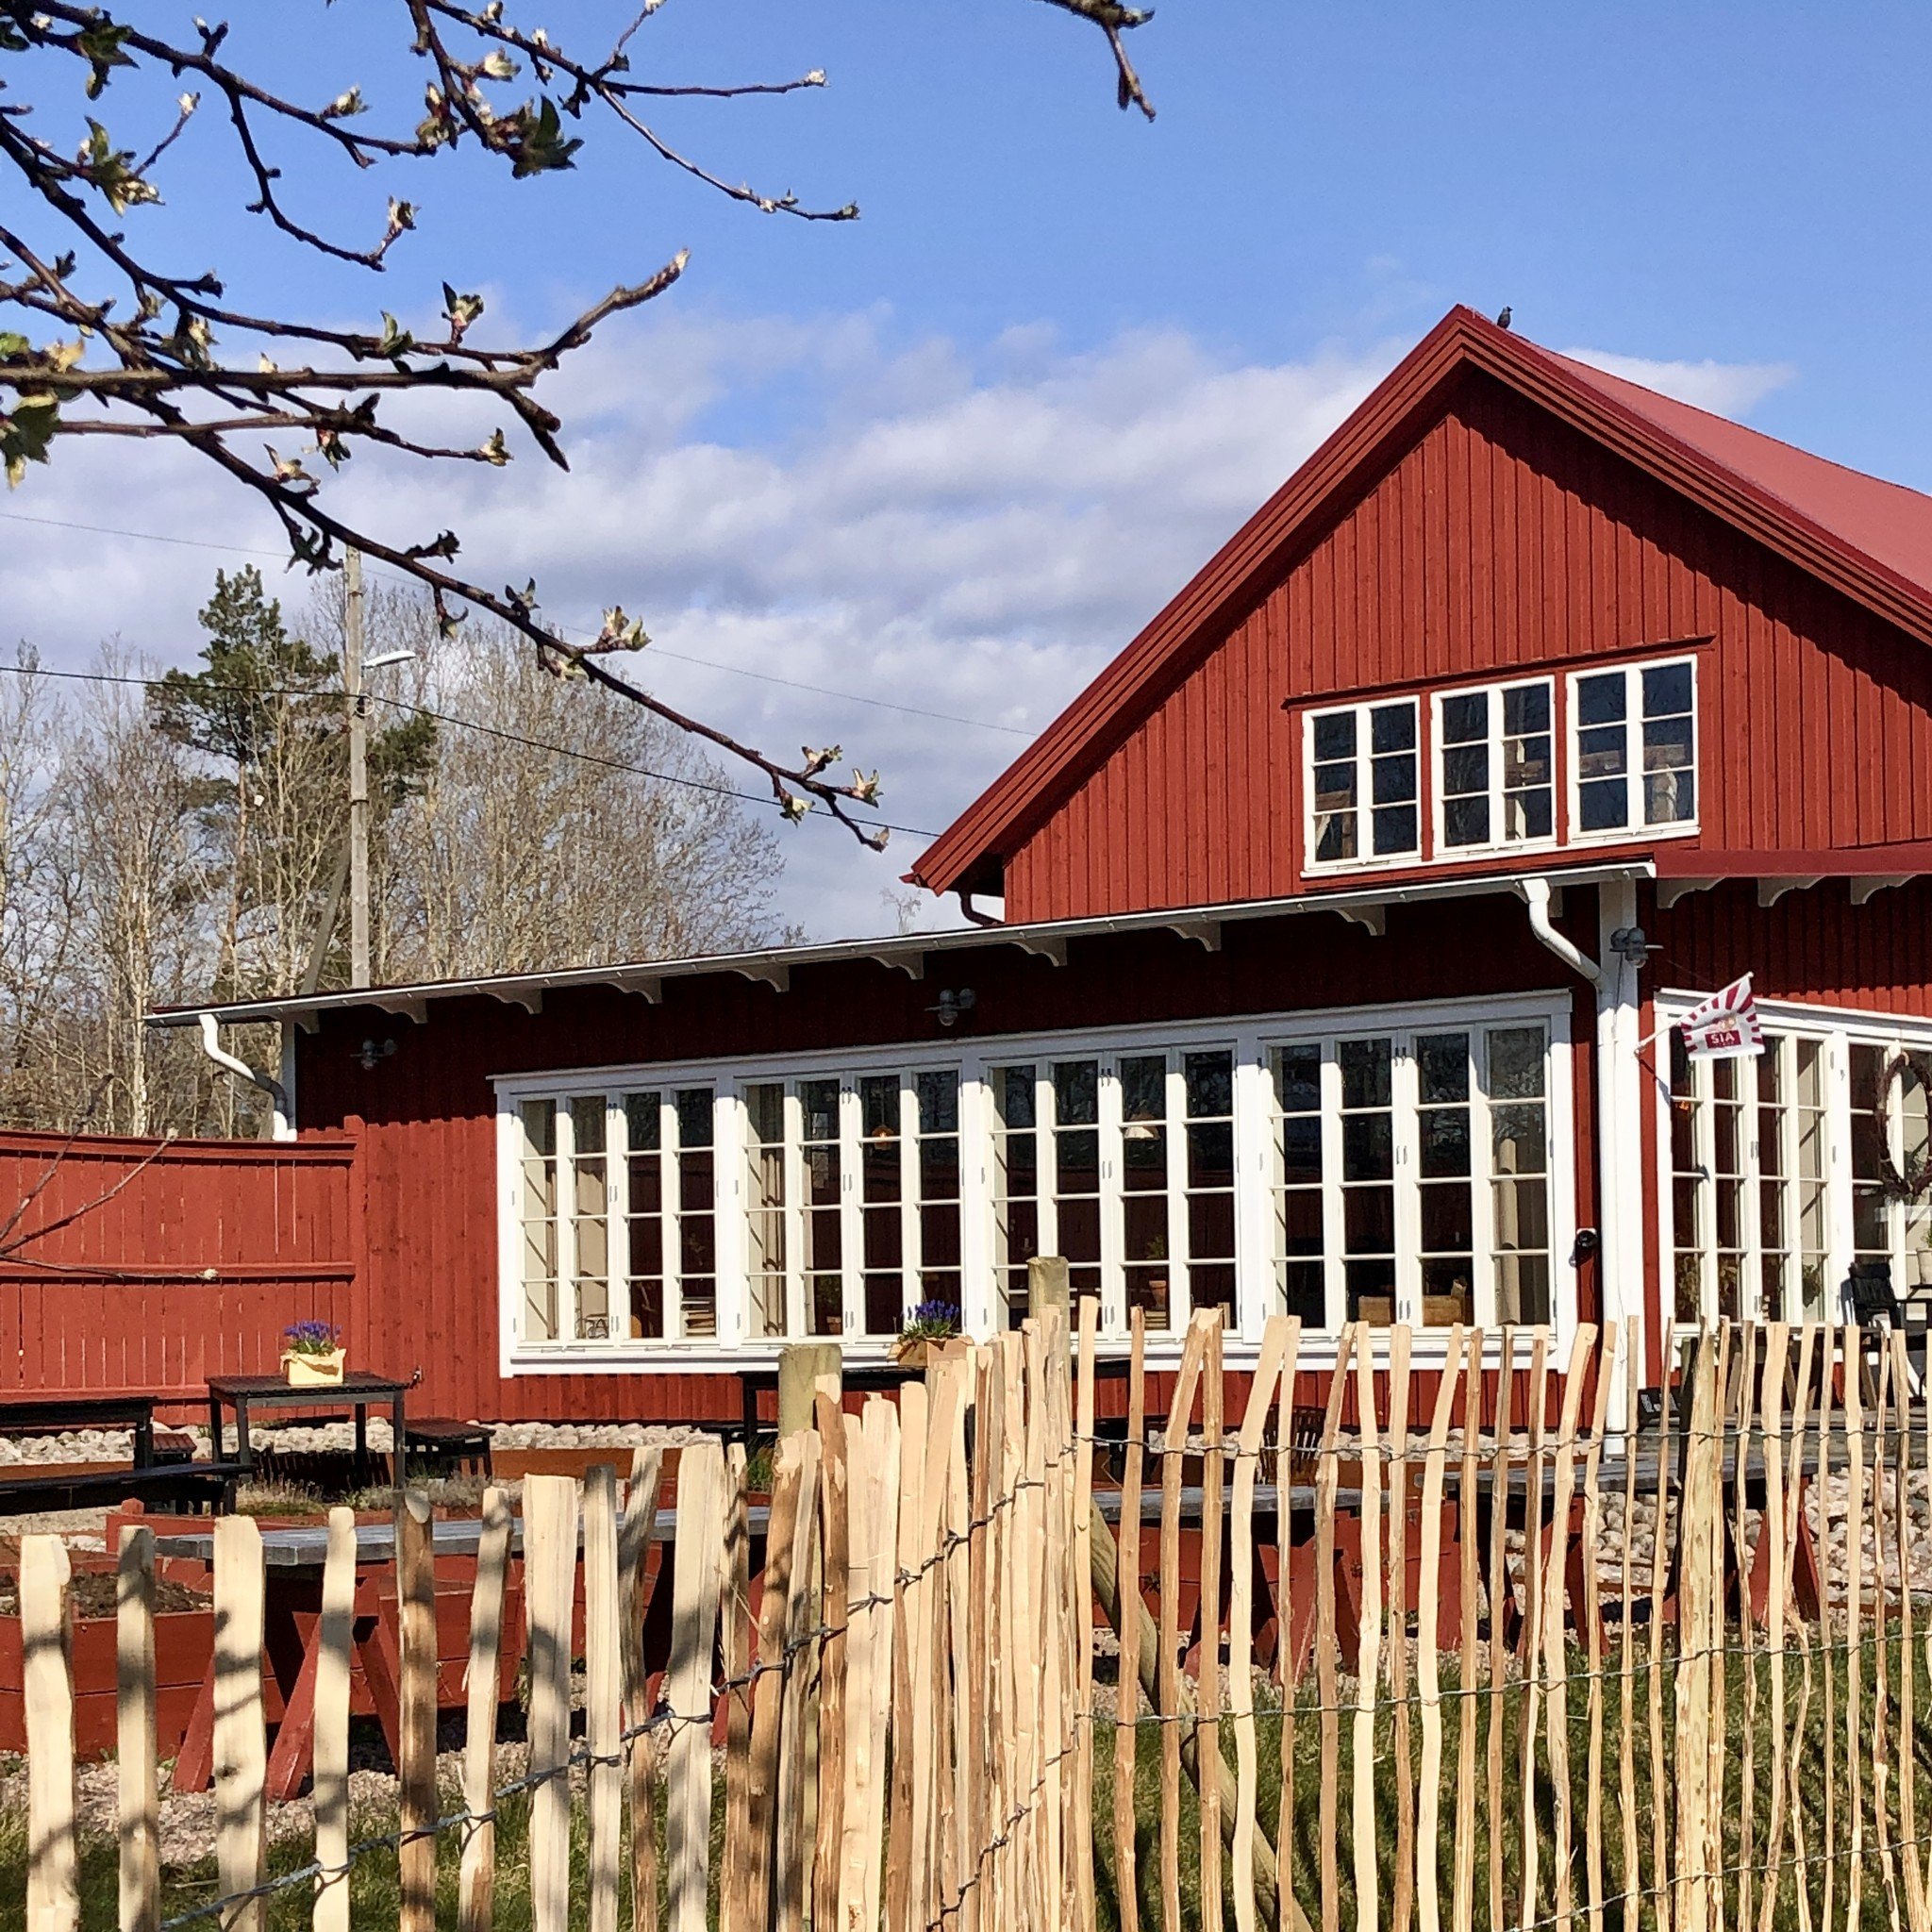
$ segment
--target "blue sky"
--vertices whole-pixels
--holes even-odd
[[[441,279],[485,288],[505,325],[535,329],[689,245],[685,283],[557,385],[579,464],[567,481],[526,462],[490,478],[364,475],[356,508],[408,537],[457,520],[505,577],[535,574],[570,622],[620,599],[679,658],[656,660],[665,694],[780,746],[837,737],[886,773],[893,817],[936,827],[966,802],[1452,301],[1514,308],[1517,327],[1551,346],[1633,359],[1622,367],[1837,458],[1931,490],[1932,139],[1924,124],[1932,9],[1896,6],[1288,4],[1288,0],[1167,0],[1132,45],[1160,119],[1121,116],[1100,37],[1035,0],[668,0],[634,42],[639,67],[669,78],[774,77],[824,67],[831,86],[786,100],[669,107],[661,130],[723,175],[865,210],[844,227],[762,216],[724,203],[605,131],[578,174],[514,187],[441,162],[402,183],[335,176],[310,211],[376,223],[389,191],[416,200],[423,224],[383,278],[315,270],[238,211],[210,215],[201,190],[231,182],[217,125],[197,125],[155,225],[192,260],[221,260],[236,294],[290,294],[334,314],[431,313]],[[57,661],[81,661],[105,635],[179,661],[217,556],[130,540],[92,554],[59,531],[0,521],[0,607]],[[250,507],[176,467],[92,452],[36,476],[0,510],[241,544],[269,541]],[[421,82],[374,43],[377,1],[238,0],[233,42],[321,100],[353,78],[378,101]],[[822,827],[789,836],[788,911],[820,934],[881,924],[905,852],[874,862]],[[696,658],[979,722],[963,726],[803,692],[682,660]],[[567,0],[540,16],[566,42],[622,11],[614,0]]]

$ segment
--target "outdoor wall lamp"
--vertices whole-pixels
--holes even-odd
[[[1643,929],[1640,926],[1614,929],[1609,940],[1609,949],[1627,964],[1640,969],[1644,965],[1650,953],[1661,949],[1658,945],[1648,941]]]
[[[976,1003],[976,995],[972,988],[963,988],[958,990],[945,989],[940,992],[937,1004],[925,1010],[936,1014],[941,1026],[949,1029],[955,1025],[962,1014],[972,1010]]]
[[[358,1057],[361,1068],[366,1072],[375,1070],[381,1060],[393,1055],[397,1050],[397,1043],[393,1038],[388,1038],[379,1041],[367,1038],[361,1044]]]

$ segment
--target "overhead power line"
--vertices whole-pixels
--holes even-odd
[[[727,786],[642,767],[627,761],[510,731],[506,728],[378,693],[364,692],[366,700],[431,720],[439,724],[474,731],[499,741],[706,794],[734,799],[760,808],[778,810],[777,801]],[[125,674],[55,670],[38,665],[0,662],[0,671],[28,676],[149,689],[162,689],[166,680]],[[243,695],[306,697],[327,695],[310,688],[251,686],[217,683],[202,687]],[[930,830],[880,820],[866,820],[865,825],[927,840],[939,836]],[[833,823],[826,815],[809,813],[802,823]]]
[[[700,657],[654,643],[649,647],[653,656],[815,695],[929,720],[1030,739],[1036,734],[1023,727],[936,710],[822,686],[763,671]],[[47,518],[13,511],[0,511],[5,520],[75,532],[116,537],[287,562],[285,551]],[[368,574],[398,586],[410,587],[414,580],[370,565]],[[579,626],[580,641],[595,634]]]

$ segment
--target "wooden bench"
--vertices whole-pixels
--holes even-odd
[[[404,1449],[405,1468],[413,1455],[439,1471],[489,1477],[493,1474],[491,1431],[489,1425],[448,1418],[431,1417],[413,1419],[406,1424]]]
[[[139,1468],[52,1468],[46,1474],[0,1475],[0,1517],[113,1506],[131,1498],[182,1509],[223,1509],[242,1471],[237,1463],[183,1462]]]

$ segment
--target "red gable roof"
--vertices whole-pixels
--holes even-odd
[[[1914,637],[1932,645],[1932,497],[1858,473],[1541,347],[1459,307],[1450,312],[1074,701],[924,853],[908,877],[935,891],[997,891],[1002,861],[1197,659],[1229,612],[1298,547],[1319,534],[1326,513],[1393,458],[1451,385],[1472,367],[1502,381]]]

